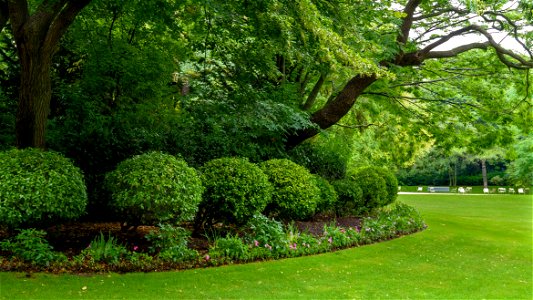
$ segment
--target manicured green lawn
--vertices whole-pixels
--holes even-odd
[[[400,200],[416,207],[420,210],[429,226],[426,231],[383,243],[316,256],[269,262],[176,272],[119,275],[115,274],[93,276],[53,275],[38,274],[29,279],[19,273],[0,273],[1,286],[0,295],[2,299],[32,298],[37,299],[105,299],[122,298],[126,299],[199,298],[443,298],[479,299],[486,298],[532,299],[532,196],[504,195],[401,195]]]

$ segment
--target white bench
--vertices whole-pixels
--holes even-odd
[[[458,190],[458,192],[464,194],[465,192],[465,188],[461,187],[459,187]]]
[[[505,188],[498,188],[498,193],[506,193],[507,191],[507,189]]]
[[[428,187],[429,192],[450,192],[450,187],[438,186],[440,187]]]

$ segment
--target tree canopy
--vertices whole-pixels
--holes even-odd
[[[190,163],[197,164],[215,157],[239,155],[259,160],[286,155],[287,151],[307,141],[316,146],[351,152],[337,154],[356,166],[369,157],[383,164],[402,165],[433,145],[448,149],[458,144],[467,144],[473,149],[488,149],[520,138],[530,131],[532,47],[532,3],[528,1],[366,1],[285,0],[179,1],[39,0],[19,1],[0,0],[0,119],[5,125],[0,134],[4,149],[15,142],[18,147],[49,147],[68,153],[90,170],[92,164],[113,162],[147,150],[163,150],[184,155]]]

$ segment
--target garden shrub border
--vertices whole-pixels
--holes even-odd
[[[37,263],[18,257],[13,252],[10,260],[0,256],[0,266],[6,271],[26,271],[59,273],[146,272],[211,267],[237,263],[243,263],[312,255],[365,245],[391,239],[423,230],[427,227],[417,210],[405,204],[398,202],[390,206],[378,210],[374,216],[364,218],[361,227],[355,228],[351,227],[347,228],[330,225],[324,226],[324,235],[316,237],[304,232],[299,232],[290,224],[284,228],[285,238],[283,246],[278,249],[267,243],[263,244],[245,237],[232,233],[224,237],[217,237],[210,248],[209,252],[201,254],[190,252],[176,260],[176,255],[160,256],[156,254],[152,256],[147,253],[125,250],[124,245],[109,243],[110,238],[99,242],[110,244],[110,252],[115,254],[109,257],[109,261],[98,261],[94,259],[90,249],[84,250],[81,254],[66,260],[56,251],[57,256],[51,255],[52,260],[44,263]],[[8,248],[2,247],[4,252],[9,252]],[[11,240],[1,242],[9,244]],[[62,258],[54,261],[54,257]],[[181,237],[187,235],[182,232]],[[178,244],[183,245],[183,240]]]

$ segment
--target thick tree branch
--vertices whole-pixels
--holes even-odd
[[[47,38],[47,42],[53,45],[57,44],[60,38],[64,35],[66,31],[72,23],[77,15],[81,12],[81,10],[91,2],[91,0],[71,0],[64,6],[62,8],[56,15],[55,19],[51,25]]]
[[[476,25],[471,25],[453,32],[440,40],[428,46],[422,50],[420,56],[427,58],[442,58],[455,56],[458,54],[474,49],[485,49],[490,46],[494,48],[500,61],[509,67],[519,69],[528,69],[533,68],[533,61],[528,61],[518,54],[504,48],[499,44],[497,43],[489,32],[480,26]],[[438,46],[443,44],[453,37],[468,32],[477,32],[483,35],[489,41],[482,43],[473,43],[457,47],[447,51],[430,51]],[[518,62],[518,63],[509,60],[508,57],[510,57]]]
[[[302,106],[302,109],[307,111],[308,110],[312,107],[325,81],[326,77],[326,73],[321,73],[320,77],[317,82],[314,86],[311,92],[308,96],[305,102]]]
[[[403,11],[406,15],[403,19],[403,20],[402,24],[400,28],[400,32],[397,38],[397,41],[402,44],[406,44],[408,40],[409,36],[409,33],[412,27],[413,21],[414,21],[413,16],[417,7],[421,4],[421,0],[409,0],[409,1],[406,5]]]
[[[518,28],[517,24],[504,14],[499,12],[495,12],[490,11],[486,12],[485,12],[483,16],[486,21],[491,22],[498,22],[500,25],[501,29],[498,30],[503,30],[503,23],[501,20],[495,19],[489,19],[488,20],[487,15],[492,15],[496,17],[500,17],[504,19],[513,29],[513,34],[514,40],[522,46],[524,50],[526,50],[530,57],[531,58],[533,59],[533,54],[530,48],[525,45],[518,37]]]
[[[420,53],[424,56],[432,50],[437,47],[447,42],[454,37],[473,31],[475,25],[471,25],[454,31],[445,36],[442,37],[436,41],[428,45],[421,50],[420,49]]]
[[[443,51],[433,51],[428,53],[424,56],[426,59],[437,58],[447,58],[454,57],[464,52],[466,52],[475,49],[481,49],[485,50],[486,49],[490,46],[490,42],[483,42],[481,43],[473,43],[460,46],[457,47],[449,50]]]

